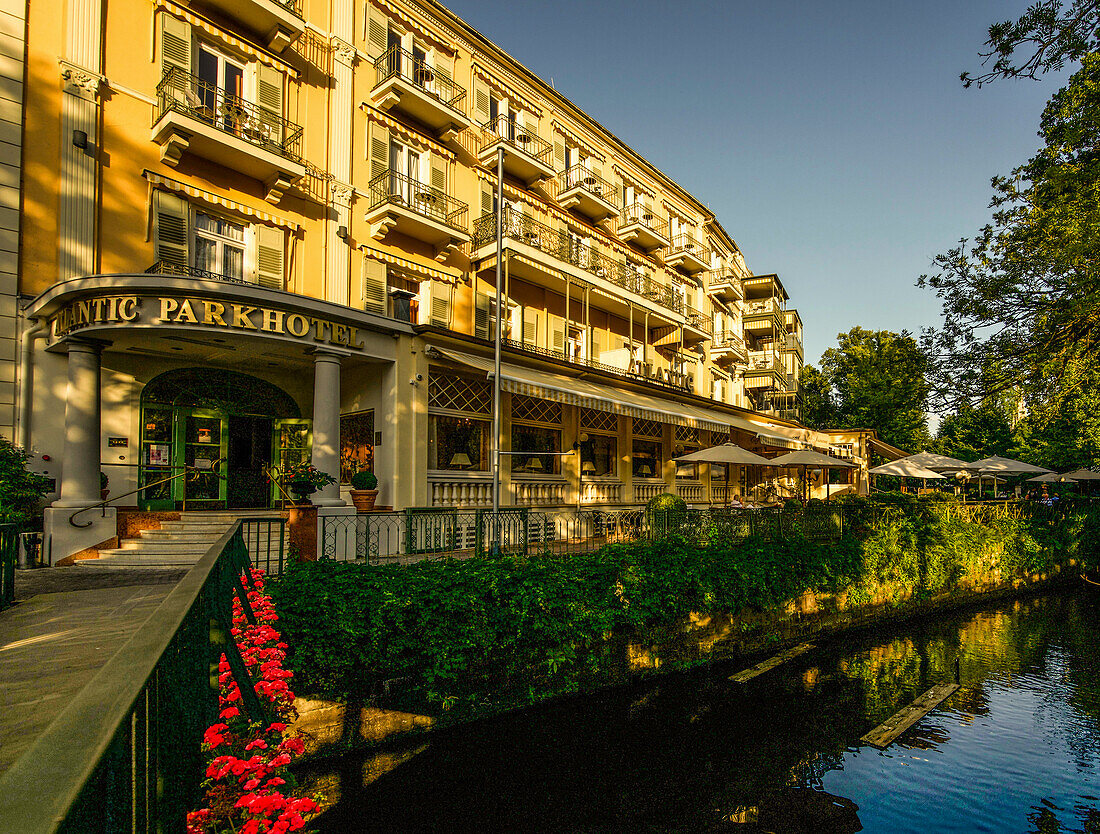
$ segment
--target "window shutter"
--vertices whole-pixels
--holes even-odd
[[[481,186],[481,212],[483,216],[490,215],[493,213],[493,200],[492,187],[487,183],[483,182]]]
[[[432,282],[430,294],[430,325],[444,327],[450,327],[450,287],[442,282]]]
[[[188,203],[175,194],[162,191],[154,191],[154,202],[153,233],[155,254],[157,261],[184,268],[189,266],[189,246],[190,236],[189,219],[190,215]]]
[[[483,126],[489,121],[490,117],[489,92],[487,84],[475,74],[473,79],[474,119],[478,126]]]
[[[531,345],[535,345],[537,340],[537,319],[535,311],[524,310],[523,319],[523,340],[525,344]]]
[[[365,310],[383,315],[386,313],[387,268],[384,262],[364,257],[362,271],[362,294],[363,306]]]
[[[192,71],[192,61],[191,57],[192,37],[191,26],[186,22],[163,12],[160,15],[160,56],[162,76],[172,68],[178,68],[189,75]]]
[[[488,339],[490,336],[491,303],[494,301],[485,293],[477,293],[475,300],[474,323],[474,334],[476,338]]]
[[[564,141],[560,135],[554,134],[554,163],[557,170],[565,171],[565,146]]]
[[[564,318],[552,314],[550,318],[551,336],[551,349],[558,353],[564,354],[565,330]]]
[[[446,192],[447,176],[446,160],[437,154],[431,154],[431,183],[431,187],[445,193]]]
[[[592,355],[590,358],[595,361],[599,361],[603,351],[602,342],[603,333],[599,330],[593,329],[591,334],[592,348]]]
[[[454,60],[452,56],[446,54],[437,49],[434,54],[435,70],[448,81],[453,80],[454,68]]]
[[[389,167],[389,153],[390,137],[388,128],[375,122],[371,122],[370,157],[370,175],[372,183],[378,177],[386,173]]]
[[[281,228],[270,226],[261,225],[256,227],[257,237],[257,283],[261,286],[269,289],[284,290],[284,245],[285,235]]]
[[[368,2],[367,7],[367,55],[372,61],[385,54],[387,48],[388,26],[388,19],[381,11]]]
[[[260,120],[266,141],[281,145],[282,141],[283,93],[284,76],[282,72],[265,64],[257,64],[257,105],[261,108]]]

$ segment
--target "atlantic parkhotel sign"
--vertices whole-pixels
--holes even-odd
[[[165,326],[179,326],[294,338],[312,344],[330,345],[353,349],[363,349],[364,345],[357,327],[287,309],[184,296],[106,295],[73,301],[60,309],[49,319],[49,337],[52,342],[89,327]]]

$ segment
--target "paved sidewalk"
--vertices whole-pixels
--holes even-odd
[[[16,605],[0,614],[0,773],[4,772],[51,722],[56,715],[148,618],[186,571],[146,569],[102,569],[71,567],[16,572]]]

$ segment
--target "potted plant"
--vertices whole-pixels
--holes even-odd
[[[377,478],[371,471],[361,470],[354,473],[350,480],[352,488],[350,492],[353,503],[359,513],[372,511],[375,507],[378,492],[377,487]]]
[[[107,500],[110,491],[108,487],[109,481],[109,477],[102,470],[100,473],[100,490],[101,500]]]
[[[310,496],[319,489],[336,482],[333,477],[317,469],[311,464],[304,462],[287,469],[283,477],[292,495],[298,503],[311,504]]]

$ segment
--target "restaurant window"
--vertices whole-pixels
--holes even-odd
[[[635,438],[632,443],[632,476],[636,478],[660,478],[662,473],[662,444],[658,441],[654,441]]]
[[[582,475],[595,477],[602,476],[614,476],[618,475],[617,466],[617,438],[612,435],[604,435],[587,432],[589,439],[580,443],[581,463],[581,469]]]
[[[510,456],[513,474],[529,474],[536,475],[559,474],[560,467],[561,435],[561,429],[513,423],[511,431],[512,454]]]
[[[466,417],[443,415],[429,415],[429,450],[428,468],[434,470],[457,471],[488,471],[491,425],[490,421]]]

